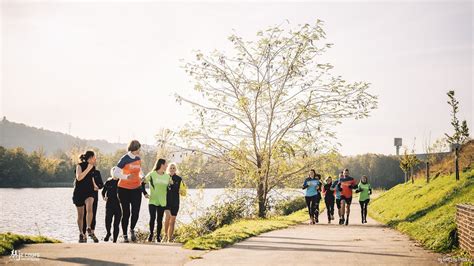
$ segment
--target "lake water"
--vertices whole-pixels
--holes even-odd
[[[51,237],[67,242],[76,242],[78,237],[78,232],[76,220],[77,212],[75,207],[72,202],[72,188],[30,188],[16,189],[0,188],[0,232],[11,232],[25,234],[39,234]],[[221,196],[226,193],[225,189],[189,189],[187,197],[182,198],[181,202],[180,211],[178,215],[178,227],[180,223],[188,223],[201,215],[205,209],[220,200]],[[99,194],[99,200],[97,214],[96,235],[101,239],[105,234],[105,203]],[[148,228],[149,213],[148,212],[148,199],[142,198],[139,221],[136,228],[144,230]],[[302,195],[301,190],[285,190],[274,192],[274,198],[291,197]]]

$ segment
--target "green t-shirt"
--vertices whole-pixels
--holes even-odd
[[[149,204],[165,207],[167,203],[167,196],[168,186],[170,182],[171,178],[168,174],[159,175],[157,171],[152,171],[145,176],[145,182],[150,184],[150,189]]]
[[[364,184],[360,182],[359,181],[358,187],[359,191],[360,189],[361,191],[359,195],[359,201],[364,201],[368,199],[370,199],[369,190],[371,189],[371,185],[368,183]]]

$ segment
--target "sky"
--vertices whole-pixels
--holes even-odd
[[[460,104],[459,119],[466,119],[472,129],[474,113],[473,76],[474,48],[472,36],[474,22],[472,1],[417,2],[371,1],[255,2],[243,1],[221,2],[100,1],[23,1],[1,0],[0,115],[11,121],[65,133],[88,139],[105,139],[112,142],[127,142],[133,138],[153,145],[155,135],[160,128],[178,129],[193,118],[190,108],[176,104],[174,94],[191,95],[193,84],[181,67],[180,59],[189,60],[194,50],[231,52],[227,37],[234,32],[249,40],[255,40],[257,31],[289,20],[292,26],[323,20],[328,39],[334,45],[324,57],[335,66],[333,72],[351,82],[366,81],[371,83],[371,92],[379,97],[378,109],[373,111],[370,118],[361,120],[345,120],[336,129],[340,152],[345,155],[370,153],[394,154],[393,137],[402,137],[405,145],[421,153],[425,142],[435,140],[452,131],[446,92],[454,89]]]

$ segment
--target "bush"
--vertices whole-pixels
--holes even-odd
[[[178,228],[175,233],[176,241],[183,243],[189,240],[212,232],[241,218],[247,218],[251,216],[248,210],[247,201],[244,199],[239,199],[237,200],[229,201],[213,205],[207,209],[203,215],[189,224],[183,225]]]
[[[60,241],[42,236],[34,236],[14,234],[9,232],[5,233],[0,233],[0,255],[6,255],[12,250],[24,244],[41,243],[60,243]]]
[[[288,215],[302,209],[306,207],[305,197],[295,197],[297,198],[282,201],[276,204],[275,209],[275,214],[278,215]]]

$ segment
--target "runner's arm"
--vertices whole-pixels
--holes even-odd
[[[109,183],[110,182],[106,181],[101,192],[101,193],[103,197],[103,199],[106,195],[106,194],[108,187]]]
[[[304,189],[308,188],[307,180],[305,180],[303,185],[302,189]]]
[[[123,172],[123,169],[118,166],[114,169],[114,177],[118,177],[120,179],[128,179],[129,175],[125,175]]]
[[[103,180],[102,179],[101,174],[99,170],[96,170],[96,175],[94,175],[94,179],[96,186],[100,189],[102,189],[104,186]]]
[[[145,182],[142,181],[141,186],[142,192],[144,196],[148,195],[148,194],[145,187]]]

